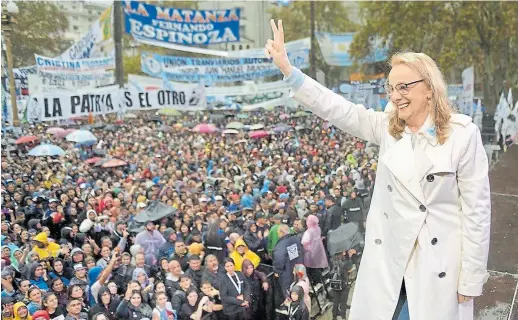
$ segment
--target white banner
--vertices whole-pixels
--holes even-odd
[[[465,69],[462,73],[462,79],[463,91],[461,95],[457,100],[457,104],[460,112],[468,115],[473,116],[473,110],[474,88],[474,67],[470,67]]]
[[[99,73],[84,72],[76,73],[42,71],[38,71],[38,79],[40,86],[45,87],[60,88],[72,90],[84,88],[93,88],[111,85],[115,83],[114,71],[110,71]],[[38,92],[37,90],[32,92]]]
[[[114,56],[114,44],[112,34],[113,19],[112,10],[113,5],[110,5],[92,25],[86,35],[82,39],[75,43],[58,57],[58,59],[69,60],[74,60]]]
[[[122,105],[125,111],[140,111],[153,110],[165,108],[172,108],[180,110],[202,110],[206,109],[206,102],[205,89],[202,85],[182,84],[175,84],[171,90],[160,89],[158,90],[141,90],[134,87],[133,86],[124,91],[124,95],[122,98]]]
[[[156,46],[164,47],[173,50],[211,55],[224,57],[239,58],[239,57],[246,58],[265,58],[264,47],[260,48],[243,50],[230,51],[226,51],[202,48],[191,46],[180,45],[176,44],[153,40],[147,40],[139,38],[135,40],[141,43]],[[288,52],[304,49],[311,49],[311,42],[309,37],[285,43],[285,47]]]
[[[113,56],[104,58],[97,58],[78,60],[67,60],[56,58],[51,58],[35,54],[36,66],[38,71],[43,71],[66,72],[72,73],[81,72],[103,72],[108,69],[115,69],[115,60]]]
[[[96,115],[114,113],[119,111],[119,106],[120,98],[118,85],[109,87],[85,90],[78,92],[70,92],[59,90],[43,93],[35,96],[36,102],[30,103],[29,109],[37,108],[39,111],[27,110],[30,114],[39,113],[38,119],[30,119],[33,121],[47,121],[68,119],[72,117],[87,116],[90,114]]]

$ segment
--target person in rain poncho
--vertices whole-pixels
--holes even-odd
[[[232,258],[235,264],[237,270],[242,270],[242,264],[245,259],[249,260],[253,263],[254,267],[257,267],[261,261],[259,256],[255,253],[249,249],[245,242],[241,238],[237,240],[235,245],[236,249],[230,254],[230,258]]]

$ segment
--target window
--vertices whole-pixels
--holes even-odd
[[[239,45],[239,50],[242,50],[243,49],[243,45]]]
[[[245,30],[246,29],[244,25],[240,25],[239,28],[239,32],[241,37],[242,36],[246,33]]]
[[[241,19],[245,18],[245,8],[243,7],[239,7],[240,11],[240,17]]]
[[[232,51],[236,50],[236,46],[234,45],[231,46]]]
[[[74,24],[73,29],[75,31],[77,31],[79,29],[77,25],[76,27]]]
[[[250,44],[246,45],[246,49],[250,49],[250,45],[248,45]]]

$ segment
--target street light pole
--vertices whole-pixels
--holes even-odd
[[[14,24],[14,20],[12,16],[8,13],[4,12],[2,15],[2,25],[3,29],[6,48],[7,61],[9,84],[9,89],[11,102],[11,106],[13,114],[13,127],[19,127],[20,123],[18,116],[17,102],[16,97],[16,92],[13,68],[12,46],[11,39],[12,33],[12,29],[11,25]]]

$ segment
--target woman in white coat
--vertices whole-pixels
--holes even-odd
[[[292,85],[295,99],[317,115],[344,131],[367,141],[380,145],[380,151],[376,185],[367,221],[366,244],[353,296],[349,320],[384,320],[397,319],[401,304],[407,300],[410,320],[473,320],[473,297],[480,296],[488,275],[486,270],[489,245],[490,217],[490,196],[488,176],[488,163],[478,127],[467,116],[455,113],[447,99],[446,86],[441,73],[433,60],[423,53],[397,53],[391,60],[391,69],[386,87],[392,110],[388,112],[374,112],[346,100],[291,66],[285,50],[282,22],[278,26],[271,20],[275,40],[268,40],[265,51],[285,76],[285,80]]]

